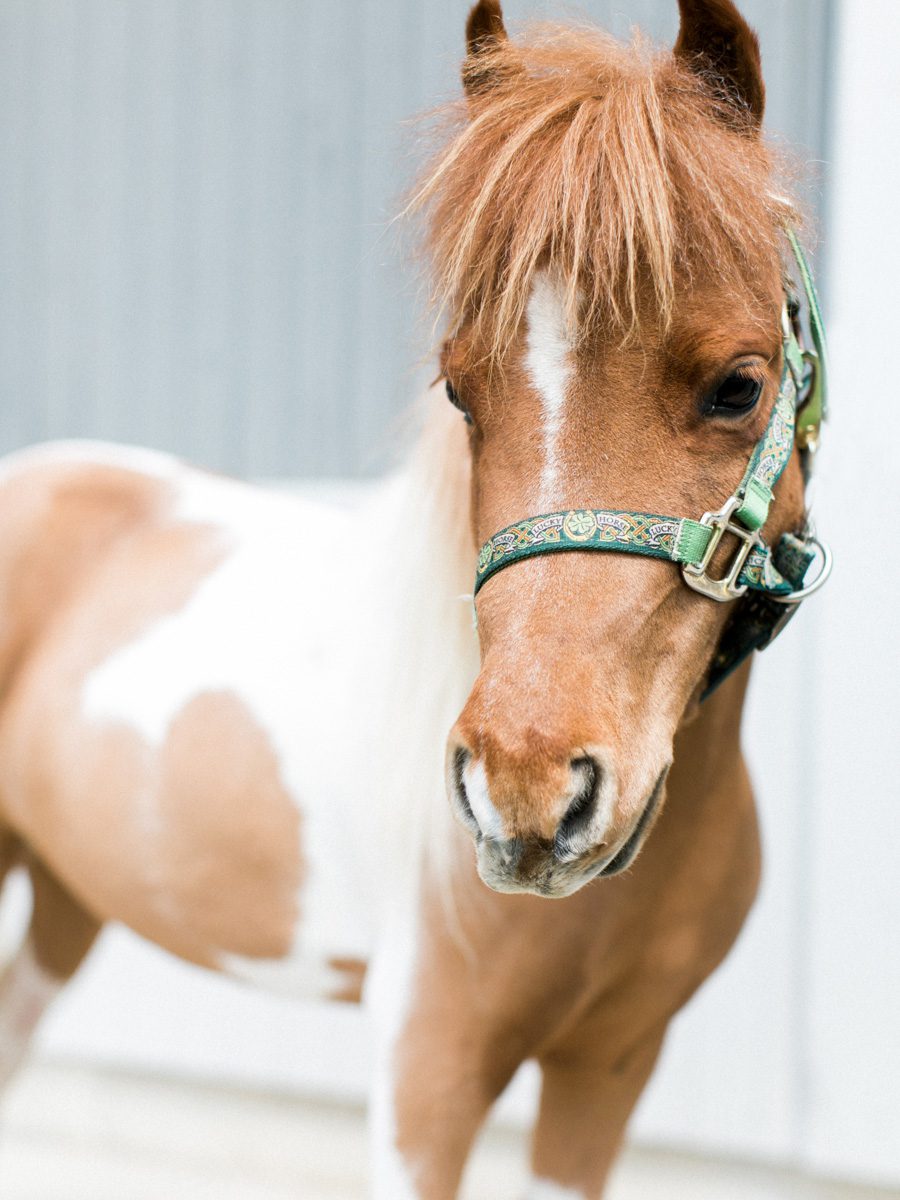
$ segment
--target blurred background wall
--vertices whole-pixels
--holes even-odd
[[[413,274],[402,266],[390,222],[414,166],[417,148],[406,118],[453,92],[461,49],[465,0],[0,0],[0,450],[56,436],[112,437],[172,449],[199,462],[255,477],[348,479],[375,474],[391,457],[400,415],[427,373],[428,336]],[[894,200],[900,180],[900,7],[895,0],[744,0],[742,8],[761,32],[772,131],[810,168],[809,202],[822,219],[821,270],[834,357],[834,412],[818,481],[817,517],[837,554],[835,581],[756,667],[745,733],[763,816],[767,871],[761,898],[734,955],[675,1023],[663,1061],[638,1115],[635,1134],[644,1141],[806,1164],[826,1173],[900,1184],[900,830],[894,750],[900,718],[895,615],[900,569],[891,553],[892,505],[900,472],[892,366],[900,250]],[[56,1013],[43,1038],[44,1053],[313,1094],[362,1096],[368,1071],[366,1026],[359,1012],[280,1003],[182,966],[114,929]],[[675,36],[675,0],[592,0],[579,10],[623,35],[635,21],[666,41]],[[507,0],[508,19],[572,13],[552,0]],[[531,1104],[534,1082],[526,1073],[506,1111],[519,1116]]]
[[[395,420],[426,375],[430,335],[413,270],[403,266],[394,217],[418,160],[412,116],[456,93],[466,0],[2,0],[0,7],[0,335],[0,451],[47,438],[90,435],[169,449],[212,467],[254,476],[369,476],[389,460]],[[772,130],[791,140],[804,164],[824,158],[830,0],[748,0],[744,8],[763,33]],[[591,0],[582,13],[625,36],[634,22],[668,41],[676,31],[675,0]],[[509,20],[566,13],[560,3],[509,0]]]

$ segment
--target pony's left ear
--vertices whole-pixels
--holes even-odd
[[[681,16],[680,30],[674,50],[675,55],[692,69],[704,75],[713,77],[723,87],[726,98],[750,119],[753,129],[761,125],[765,103],[765,89],[762,75],[760,49],[757,36],[741,15],[732,0],[678,0]]]
[[[471,100],[489,91],[496,84],[496,69],[485,65],[485,60],[491,52],[508,41],[508,36],[503,19],[500,0],[478,0],[469,13],[466,26],[467,55],[462,68],[462,79],[465,92]]]

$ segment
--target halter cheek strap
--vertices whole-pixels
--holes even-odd
[[[789,460],[796,442],[803,458],[804,474],[808,477],[826,407],[824,330],[816,292],[806,258],[792,229],[787,231],[806,296],[814,350],[804,350],[798,338],[798,327],[786,304],[783,313],[783,370],[778,394],[767,427],[755,448],[739,485],[722,507],[697,519],[609,509],[578,509],[540,514],[503,528],[485,543],[479,554],[474,594],[497,572],[527,557],[574,550],[615,551],[669,560],[680,565],[685,584],[712,600],[726,602],[747,596],[727,628],[708,680],[707,694],[753,650],[767,645],[787,622],[801,600],[823,585],[831,569],[831,552],[806,528],[796,534],[785,534],[773,549],[764,542],[760,532],[768,517],[775,486]],[[708,572],[717,549],[727,534],[738,543],[725,573],[714,577]],[[818,550],[822,567],[813,582],[804,587],[804,578]]]

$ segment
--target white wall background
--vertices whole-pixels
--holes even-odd
[[[807,854],[810,922],[804,944],[809,1019],[806,1034],[806,1153],[818,1169],[900,1180],[900,783],[896,760],[900,731],[900,648],[897,631],[900,561],[893,552],[893,499],[900,483],[900,419],[896,381],[900,240],[897,201],[900,179],[900,7],[895,0],[843,1],[837,33],[838,65],[834,102],[834,154],[829,202],[830,317],[834,365],[834,414],[820,499],[820,526],[833,539],[838,565],[834,586],[826,590],[816,613],[815,689],[809,698],[812,738],[806,738],[806,755],[814,804]]]
[[[826,81],[832,120],[825,268],[833,355],[833,415],[817,491],[819,528],[836,546],[835,580],[758,664],[746,730],[763,813],[767,871],[762,898],[733,957],[676,1023],[663,1063],[638,1116],[637,1135],[647,1140],[805,1163],[823,1172],[900,1184],[900,787],[893,757],[900,728],[900,660],[891,609],[900,590],[900,566],[893,552],[894,504],[900,475],[894,374],[900,246],[897,216],[900,91],[900,4],[893,0],[846,0],[838,7],[833,74]],[[284,1088],[348,1095],[361,1093],[367,1068],[366,1031],[357,1012],[276,1002],[179,965],[115,932],[59,1009],[43,1038],[47,1051]],[[801,57],[808,45],[801,38],[792,45]],[[794,7],[783,0],[774,6],[782,15]]]

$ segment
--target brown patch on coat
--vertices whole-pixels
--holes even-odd
[[[89,460],[45,461],[36,458],[32,465],[20,467],[0,483],[0,510],[3,514],[3,531],[0,540],[0,606],[4,617],[0,631],[0,685],[5,690],[32,643],[98,567],[114,545],[129,538],[162,514],[172,493],[171,484],[129,469],[93,463]]]
[[[344,985],[330,992],[327,998],[334,1001],[348,1003],[360,1003],[362,996],[362,991],[368,967],[367,962],[357,959],[340,957],[328,959],[328,968],[345,977]]]
[[[158,791],[161,834],[153,850],[165,872],[167,900],[196,939],[225,953],[274,960],[289,953],[300,921],[298,901],[305,870],[301,858],[301,819],[296,799],[285,789],[279,761],[269,740],[238,696],[223,692],[207,692],[192,699],[174,720],[160,758]]]
[[[274,960],[290,952],[299,921],[298,900],[303,878],[299,809],[281,780],[280,765],[268,739],[236,695],[210,691],[194,698],[175,716],[162,749],[149,746],[128,727],[86,727],[70,704],[37,732],[22,712],[23,741],[15,743],[12,764],[22,772],[15,787],[20,800],[16,814],[22,835],[66,885],[100,920],[117,919],[169,951],[203,965],[217,968],[222,954]]]
[[[197,696],[176,716],[160,753],[125,725],[86,725],[81,708],[82,685],[92,669],[163,617],[178,611],[228,550],[214,527],[168,521],[171,486],[129,470],[82,463],[53,463],[17,472],[0,489],[6,529],[0,543],[0,585],[6,594],[5,693],[0,714],[0,789],[5,819],[63,886],[99,920],[119,919],[184,958],[214,966],[220,952],[275,959],[287,951],[298,919],[297,897],[302,879],[299,814],[281,779],[279,762],[265,735],[237,697],[219,693]]]

